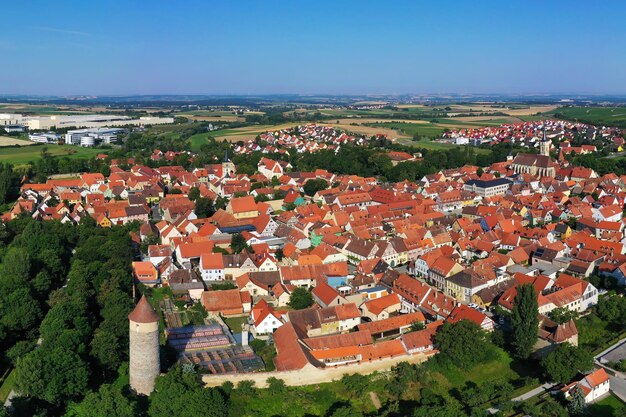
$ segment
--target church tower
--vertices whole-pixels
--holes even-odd
[[[224,158],[222,164],[222,170],[223,174],[222,174],[224,178],[233,178],[235,175],[235,166],[233,162],[229,159],[228,154],[228,150],[226,150],[224,156]]]
[[[129,339],[130,343],[129,364],[130,384],[131,388],[138,394],[149,395],[154,389],[155,380],[160,372],[159,343],[159,317],[149,303],[146,297],[142,297],[134,309],[128,316],[129,322]]]
[[[540,154],[546,156],[550,157],[551,141],[547,139],[546,134],[546,129],[544,126],[543,133],[543,137],[540,143]]]

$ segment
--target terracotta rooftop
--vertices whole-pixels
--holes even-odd
[[[128,316],[129,320],[136,323],[154,323],[159,321],[159,317],[150,304],[144,294],[133,310]]]

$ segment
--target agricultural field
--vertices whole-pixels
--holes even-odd
[[[2,147],[13,146],[28,146],[33,145],[36,143],[28,140],[29,139],[18,138],[14,137],[0,136],[0,148]],[[0,153],[2,152],[0,149]]]
[[[190,149],[195,152],[199,151],[200,147],[207,142],[207,138],[210,136],[214,137],[217,141],[224,141],[233,142],[244,141],[249,139],[253,139],[258,135],[265,132],[278,130],[293,127],[301,124],[304,122],[294,122],[275,125],[255,125],[236,128],[224,129],[217,130],[210,132],[205,132],[194,135],[189,138],[191,144]]]
[[[44,146],[42,145],[33,145],[31,146],[4,148],[0,149],[0,162],[8,162],[17,165],[26,165],[41,158],[41,152]],[[77,146],[67,145],[49,145],[46,150],[51,156],[60,157],[66,156],[70,158],[90,158],[100,153],[105,153],[107,152],[96,148],[85,148]]]
[[[412,138],[417,132],[421,137],[434,138],[439,137],[443,132],[445,128],[433,123],[420,123],[390,122],[380,121],[375,123],[370,123],[367,125],[376,128],[384,128],[396,130],[401,133],[402,137],[407,137]]]
[[[563,118],[569,120],[596,125],[601,126],[610,126],[626,128],[626,106],[621,107],[563,107],[551,112],[543,113],[554,117]]]
[[[191,120],[223,122],[241,122],[245,121],[245,117],[249,115],[263,115],[265,112],[255,111],[248,111],[243,114],[238,114],[234,111],[228,111],[224,110],[222,111],[200,110],[192,110],[188,111],[174,113],[175,116],[180,116],[185,117]]]

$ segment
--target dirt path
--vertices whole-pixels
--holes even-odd
[[[376,393],[374,392],[369,392],[370,398],[374,406],[377,410],[381,408],[381,403]]]

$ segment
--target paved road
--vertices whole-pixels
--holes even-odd
[[[545,384],[517,397],[512,399],[512,401],[525,401],[537,395],[539,395],[545,392],[550,390],[555,387],[555,384],[551,383],[545,383]]]
[[[512,399],[511,401],[518,402],[522,402],[527,400],[535,396],[543,394],[545,392],[552,390],[556,385],[552,383],[546,383],[530,391]],[[500,410],[496,408],[491,408],[486,410],[492,414],[495,414]]]
[[[626,338],[623,338],[616,343],[611,346],[595,356],[595,359],[603,363],[610,361],[622,359],[626,356]]]
[[[622,400],[626,402],[626,380],[621,378],[609,375],[610,383],[610,388],[612,392]]]

